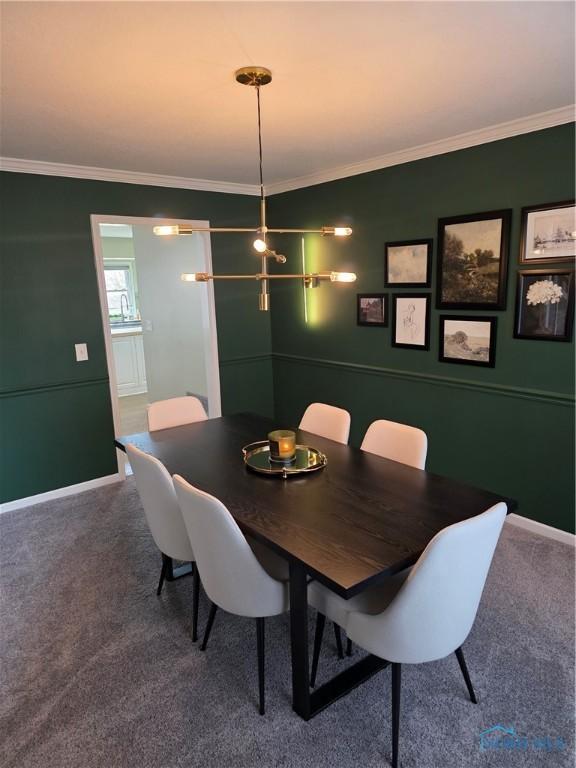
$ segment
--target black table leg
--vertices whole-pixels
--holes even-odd
[[[291,638],[293,710],[306,721],[310,718],[309,667],[308,644],[308,617],[307,584],[306,571],[302,565],[290,561],[290,624]]]

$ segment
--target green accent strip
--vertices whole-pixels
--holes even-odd
[[[334,368],[367,375],[373,375],[422,383],[468,390],[479,391],[490,394],[542,402],[555,405],[574,406],[575,399],[572,395],[554,392],[486,383],[473,380],[465,380],[404,370],[393,369],[370,365],[322,359],[279,353],[274,353],[272,358],[303,365],[313,365],[319,367]]]

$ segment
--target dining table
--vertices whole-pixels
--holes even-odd
[[[296,443],[316,448],[327,457],[326,466],[314,472],[283,477],[255,473],[243,461],[243,446],[263,439],[279,425],[270,418],[243,412],[158,431],[117,437],[114,444],[123,451],[129,443],[160,460],[171,475],[178,474],[194,486],[218,498],[226,506],[242,531],[265,545],[289,563],[289,575],[293,710],[306,721],[388,665],[387,661],[368,653],[318,688],[310,690],[307,588],[312,578],[347,600],[415,563],[432,538],[445,527],[480,514],[498,502],[506,502],[509,513],[518,507],[514,500],[443,475],[418,469],[297,429]]]

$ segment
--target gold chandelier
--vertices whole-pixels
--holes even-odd
[[[270,228],[266,222],[266,200],[263,181],[260,93],[261,87],[271,82],[272,72],[264,67],[248,66],[235,71],[236,82],[255,88],[257,97],[259,164],[260,198],[260,221],[259,226],[244,228],[194,227],[183,225],[162,225],[154,227],[154,233],[161,236],[180,235],[188,235],[198,232],[237,233],[250,232],[258,234],[252,245],[261,258],[260,272],[253,274],[229,275],[215,275],[203,272],[182,274],[181,279],[186,282],[206,282],[210,280],[255,280],[260,283],[259,310],[268,311],[270,303],[269,284],[270,279],[301,279],[307,287],[316,287],[322,279],[334,282],[354,282],[357,276],[353,273],[329,271],[317,273],[281,274],[269,274],[268,269],[268,260],[272,259],[278,263],[286,263],[286,257],[268,248],[266,236],[270,233],[281,234],[290,233],[307,234],[311,233],[325,236],[346,237],[352,234],[352,228],[343,226],[324,226],[318,229]]]

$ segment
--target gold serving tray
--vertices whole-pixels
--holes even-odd
[[[244,462],[251,470],[263,474],[280,476],[284,479],[294,475],[316,471],[326,466],[327,462],[326,456],[316,449],[308,446],[296,445],[296,455],[293,461],[284,463],[271,460],[269,442],[265,440],[251,443],[242,449]]]

